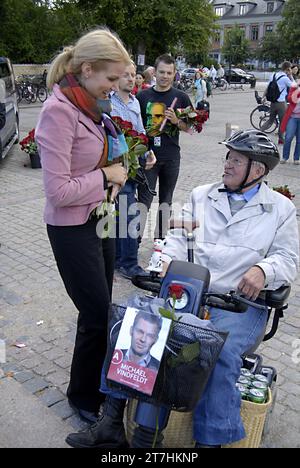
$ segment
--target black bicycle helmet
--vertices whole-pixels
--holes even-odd
[[[264,132],[253,129],[242,130],[235,133],[229,138],[220,144],[224,144],[228,148],[236,151],[246,156],[251,160],[264,163],[268,170],[273,170],[278,164],[280,160],[280,155],[277,147]]]

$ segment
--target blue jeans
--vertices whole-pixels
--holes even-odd
[[[159,182],[159,204],[160,208],[157,213],[156,222],[156,226],[154,232],[154,238],[164,239],[166,236],[168,228],[168,223],[171,212],[171,208],[173,195],[179,174],[180,164],[180,159],[173,160],[165,160],[157,161],[153,168],[145,172],[151,189],[155,190],[158,178]],[[149,212],[153,199],[153,195],[151,195],[144,185],[138,185],[138,200],[146,206]],[[146,223],[146,218],[141,216],[141,236],[142,238]],[[165,212],[161,211],[165,208]]]
[[[202,397],[194,411],[194,439],[201,444],[210,445],[218,445],[230,443],[237,441],[245,437],[245,433],[240,414],[241,399],[239,390],[235,386],[238,379],[242,362],[241,355],[248,351],[257,341],[265,328],[267,319],[267,311],[249,307],[245,313],[238,314],[214,308],[210,310],[212,322],[217,329],[230,332]]]
[[[128,211],[131,205],[137,202],[135,195],[136,193],[136,184],[131,182],[127,182],[119,194],[120,195],[127,198],[125,200],[123,197],[121,202],[119,202],[119,196],[116,202],[116,209],[119,213],[116,219],[117,221],[116,255],[116,268],[124,267],[127,270],[138,265],[138,241],[136,235],[134,239],[128,231],[129,223],[136,218],[136,215],[128,215]],[[126,228],[127,233],[125,238],[124,235],[124,228]],[[119,232],[120,224],[122,223],[121,233]],[[127,199],[127,208],[125,208],[126,200]]]
[[[300,118],[297,118],[291,117],[288,122],[286,130],[284,147],[283,148],[283,158],[284,160],[288,160],[289,158],[292,140],[296,135],[296,144],[294,154],[294,159],[295,161],[299,161],[300,153]]]

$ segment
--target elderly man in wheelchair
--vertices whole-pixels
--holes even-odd
[[[226,341],[200,400],[194,411],[194,439],[198,448],[217,448],[244,438],[245,433],[240,414],[241,396],[236,386],[242,363],[241,356],[258,346],[265,333],[268,316],[268,291],[274,291],[293,282],[298,273],[299,251],[298,229],[295,205],[284,196],[270,189],[262,179],[279,163],[280,157],[276,146],[264,133],[254,130],[239,131],[223,143],[229,150],[225,158],[223,182],[197,187],[192,191],[189,202],[183,207],[182,222],[196,221],[199,226],[194,232],[195,238],[193,252],[194,262],[210,271],[210,292],[225,293],[231,290],[236,290],[252,303],[244,313],[236,314],[215,306],[210,308],[210,319],[215,328],[229,333]],[[66,439],[69,444],[76,447],[103,447],[107,446],[122,447],[126,441],[123,419],[125,400],[110,395],[107,399],[105,410],[94,427],[80,434],[72,434]],[[191,261],[187,249],[188,240],[181,229],[169,231],[162,254],[164,274],[172,260]],[[274,303],[283,301],[279,293],[272,298]]]
[[[195,262],[208,268],[211,275],[210,289],[220,292],[232,289],[238,290],[247,298],[261,305],[265,304],[267,290],[275,290],[295,280],[298,269],[299,241],[295,207],[291,201],[269,188],[263,181],[263,177],[279,163],[278,149],[266,135],[255,130],[237,132],[224,143],[229,150],[225,159],[223,183],[197,187],[192,192],[190,201],[184,209],[184,218],[200,220],[200,227],[196,233]],[[240,415],[241,397],[235,385],[239,375],[241,364],[241,355],[256,347],[264,335],[268,315],[266,310],[249,307],[244,314],[234,314],[214,308],[210,310],[211,320],[217,329],[229,331],[229,335],[203,395],[194,413],[194,436],[197,446],[218,447],[244,438],[245,434]],[[186,238],[173,231],[167,238],[162,258],[166,266],[172,259],[186,260]]]

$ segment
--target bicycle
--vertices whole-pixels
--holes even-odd
[[[213,80],[212,83],[212,88],[215,89],[219,88],[222,91],[226,91],[228,87],[228,83],[225,78],[218,78],[220,79]]]
[[[193,91],[194,87],[194,80],[190,78],[188,78],[182,77],[180,81],[181,87],[182,85],[182,90],[187,93],[189,93]]]
[[[263,98],[259,95],[257,91],[255,91],[255,98],[258,105],[256,108],[254,108],[250,115],[250,122],[253,127],[258,130],[264,131],[264,133],[274,133],[279,126],[279,121],[277,115],[274,121],[270,128],[263,130],[262,128],[265,123],[269,120],[270,116],[270,106],[267,104],[265,104]]]

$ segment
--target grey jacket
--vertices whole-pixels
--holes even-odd
[[[299,264],[299,237],[296,216],[296,209],[293,203],[284,196],[270,189],[264,182],[255,196],[240,210],[232,217],[227,194],[217,191],[224,184],[216,183],[195,188],[191,193],[190,200],[183,208],[182,214],[183,218],[198,220],[200,224],[199,228],[195,230],[195,263],[200,264],[208,268],[211,274],[210,290],[220,292],[226,292],[232,289],[236,289],[242,277],[252,266],[257,265],[262,268],[266,276],[265,289],[276,289],[284,284],[293,282],[297,275]],[[187,260],[187,252],[186,239],[179,230],[168,234],[163,252],[163,261],[169,262],[173,259],[182,260]]]

